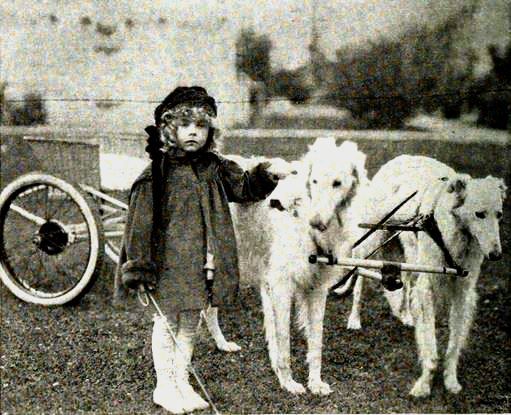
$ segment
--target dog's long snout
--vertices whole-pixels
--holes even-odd
[[[311,227],[315,229],[321,231],[319,232],[324,232],[327,228],[327,227],[323,222],[318,214],[317,214],[312,218],[310,219],[309,223]]]

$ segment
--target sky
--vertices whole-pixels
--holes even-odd
[[[53,13],[64,19],[74,19],[83,14],[107,20],[114,21],[126,16],[131,16],[142,21],[149,21],[157,16],[164,15],[172,19],[200,24],[223,17],[227,18],[228,24],[236,26],[251,25],[259,31],[270,34],[274,42],[273,56],[275,65],[290,68],[302,65],[307,59],[306,43],[310,36],[310,29],[314,6],[325,52],[332,60],[335,55],[335,50],[344,45],[364,42],[379,36],[392,36],[398,34],[405,28],[420,22],[435,22],[467,1],[465,0],[279,0],[260,0],[256,1],[238,0],[206,0],[157,1],[149,0],[114,1],[96,0],[80,1],[44,0],[40,1],[12,0],[0,6],[2,20],[12,21],[9,17],[15,16],[18,22],[24,21],[26,25],[29,20]],[[480,0],[487,13],[500,9],[509,0]]]
[[[352,44],[362,45],[381,36],[396,37],[407,28],[417,24],[433,24],[464,4],[467,0],[279,0],[186,0],[178,1],[126,0],[109,1],[105,0],[11,0],[0,3],[0,79],[9,81],[8,97],[20,97],[28,91],[40,91],[46,96],[143,99],[160,100],[168,84],[174,82],[205,82],[225,102],[240,102],[246,97],[246,91],[238,83],[233,68],[235,56],[234,44],[240,28],[251,26],[258,32],[270,36],[273,46],[271,55],[272,65],[275,70],[282,68],[292,69],[307,63],[313,10],[315,6],[322,50],[332,61],[338,48]],[[511,2],[507,0],[480,0],[482,4],[475,40],[486,38],[501,44],[510,36],[506,13]],[[127,114],[126,118],[139,116],[134,108],[124,106],[99,116],[117,120],[121,112]],[[117,26],[117,31],[110,37],[101,36],[93,29],[97,23]],[[95,111],[88,112],[82,103],[76,122],[80,122],[80,117],[89,122],[99,115]],[[107,56],[95,50],[106,47],[119,48],[120,52]],[[78,22],[87,15],[94,23],[86,28]],[[144,117],[149,120],[152,104],[143,109]],[[130,29],[124,24],[129,17],[136,25]],[[52,14],[58,18],[57,23],[50,20]],[[226,105],[234,115],[234,105]],[[159,22],[160,17],[166,19],[164,23]]]

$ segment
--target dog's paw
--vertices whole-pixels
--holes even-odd
[[[314,394],[319,395],[327,395],[333,392],[332,391],[332,390],[328,384],[320,380],[318,381],[309,381],[308,385],[308,389]]]
[[[455,375],[453,376],[449,376],[445,377],[444,382],[444,384],[446,388],[450,393],[457,394],[462,390],[462,386],[459,383]]]
[[[417,398],[421,398],[426,397],[430,395],[430,384],[422,380],[422,378],[419,378],[413,387],[410,392],[410,395]]]
[[[281,386],[288,391],[293,394],[302,394],[306,392],[306,391],[305,387],[301,384],[297,382],[292,379],[290,379],[281,384]]]
[[[348,320],[347,328],[353,330],[357,330],[361,329],[361,325],[360,318],[358,317],[354,317],[350,315],[349,319]]]
[[[217,348],[222,351],[227,352],[239,352],[241,349],[241,345],[240,347],[237,343],[233,342],[225,341],[227,342],[217,343]]]

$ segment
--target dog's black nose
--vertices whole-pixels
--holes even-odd
[[[489,259],[492,261],[496,261],[501,259],[502,257],[502,253],[498,252],[497,253],[493,252],[490,252],[489,255]]]
[[[276,199],[270,199],[270,207],[273,208],[278,209],[276,210],[284,211],[285,209],[281,203],[280,200]]]

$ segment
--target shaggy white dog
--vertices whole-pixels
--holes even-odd
[[[356,212],[351,208],[352,202],[367,181],[365,162],[366,157],[353,142],[345,142],[338,147],[333,138],[319,138],[309,149],[308,153],[296,164],[299,173],[282,181],[266,201],[249,206],[240,205],[235,208],[234,213],[239,242],[240,267],[242,272],[257,276],[260,286],[264,315],[264,324],[271,365],[279,380],[281,386],[292,393],[303,393],[306,389],[293,379],[290,364],[290,325],[291,303],[295,300],[298,326],[304,330],[308,348],[307,359],[309,366],[308,389],[315,394],[327,394],[331,392],[330,386],[321,380],[321,367],[323,324],[326,300],[329,289],[339,277],[339,271],[329,266],[308,263],[308,257],[312,254],[332,254],[336,256],[349,256],[352,242],[346,230],[358,222]]]
[[[394,215],[393,220],[401,223],[408,222],[420,215],[431,215],[439,232],[436,237],[430,232],[403,232],[399,238],[404,251],[406,262],[434,266],[457,266],[470,272],[467,277],[417,273],[404,277],[405,289],[393,293],[385,292],[393,311],[404,323],[415,326],[415,332],[422,373],[410,393],[417,398],[430,394],[432,375],[437,366],[438,356],[435,332],[435,319],[442,304],[448,307],[449,338],[444,365],[444,385],[450,392],[457,393],[462,389],[457,379],[457,366],[460,353],[466,342],[475,312],[477,296],[476,285],[483,259],[497,260],[501,258],[502,251],[499,233],[499,222],[502,216],[502,205],[506,189],[503,180],[491,176],[481,179],[474,179],[467,175],[457,173],[451,168],[431,158],[405,155],[396,158],[384,165],[374,177],[361,202],[362,216],[365,222],[375,223],[403,199],[417,189],[417,194]],[[360,300],[363,278],[358,278],[355,288],[352,312],[349,318],[348,327],[354,329],[360,328]],[[377,232],[354,251],[354,256],[363,257],[382,242],[385,232]]]

